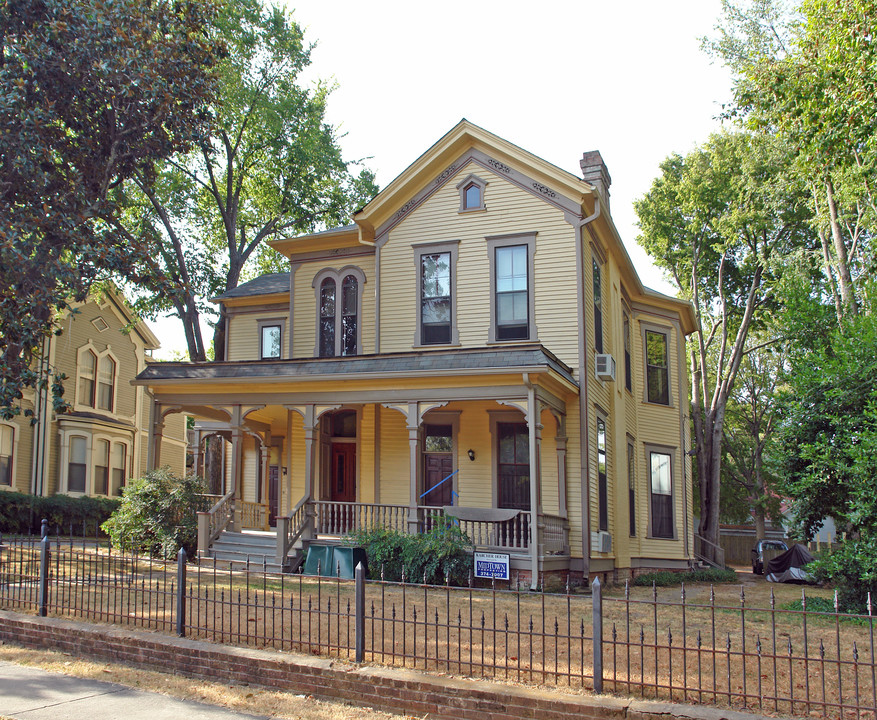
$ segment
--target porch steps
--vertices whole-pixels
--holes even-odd
[[[276,548],[277,542],[276,535],[272,532],[261,532],[255,531],[235,532],[223,531],[210,548],[210,554],[220,565],[231,566],[235,569],[241,569],[249,563],[250,570],[257,570],[263,567],[270,572],[281,572],[282,568],[276,561]]]

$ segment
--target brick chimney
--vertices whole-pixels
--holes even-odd
[[[611,184],[611,178],[599,150],[585,152],[580,162],[580,166],[582,171],[584,180],[590,183],[596,187],[598,194],[605,205],[607,210],[609,209],[609,188]]]

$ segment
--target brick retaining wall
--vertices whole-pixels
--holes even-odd
[[[0,611],[0,640],[30,648],[45,649],[208,680],[243,683],[371,707],[382,711],[437,720],[533,720],[587,720],[591,719],[664,720],[675,718],[697,720],[753,720],[760,716],[712,707],[688,706],[609,697],[566,694],[553,690],[525,688],[489,682],[435,676],[413,671],[347,663],[341,661],[221,645],[108,626],[88,624]]]

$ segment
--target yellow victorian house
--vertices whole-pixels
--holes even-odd
[[[202,521],[202,553],[225,527],[275,525],[277,559],[290,566],[300,546],[318,537],[332,541],[353,528],[380,525],[418,533],[442,513],[455,517],[478,548],[509,555],[512,568],[536,585],[543,574],[555,573],[581,580],[601,573],[623,578],[653,568],[688,568],[693,558],[691,471],[687,451],[685,336],[695,328],[690,304],[644,288],[609,215],[609,176],[598,152],[584,154],[579,178],[464,120],[431,147],[354,217],[352,225],[270,243],[289,260],[289,273],[262,276],[217,298],[228,317],[226,362],[150,364],[136,380],[154,393],[156,419],[182,410],[229,438],[226,494]]]

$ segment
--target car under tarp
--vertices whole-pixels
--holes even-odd
[[[795,583],[804,583],[813,582],[812,576],[805,570],[805,566],[814,560],[813,557],[805,546],[800,544],[794,544],[789,550],[769,560],[765,567],[765,573],[767,581],[772,582]]]

